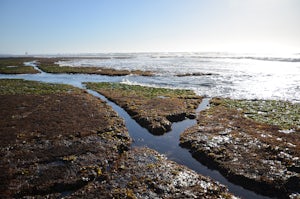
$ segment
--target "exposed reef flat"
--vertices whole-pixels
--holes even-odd
[[[299,197],[300,183],[300,145],[300,134],[299,121],[300,105],[287,102],[255,100],[235,100],[214,98],[211,102],[211,107],[199,114],[197,125],[185,131],[181,136],[180,141],[181,145],[191,149],[192,154],[203,163],[209,166],[217,168],[230,179],[249,188],[268,195],[286,198],[291,197]]]
[[[118,159],[121,152],[129,147],[131,140],[122,119],[105,103],[79,89],[70,86],[53,84],[48,84],[18,80],[0,80],[0,90],[1,112],[0,116],[1,150],[0,180],[1,186],[0,194],[2,198],[33,196],[44,196],[53,194],[57,197],[64,192],[75,190],[85,185],[90,181],[100,178],[105,174],[110,165]]]
[[[95,74],[113,76],[137,75],[144,76],[152,76],[153,74],[154,73],[148,71],[134,70],[131,71],[127,70],[118,70],[110,68],[100,67],[84,67],[64,66],[59,66],[58,62],[64,60],[79,59],[81,58],[38,58],[38,67],[42,70],[49,73],[62,73],[83,74]]]
[[[145,148],[137,148],[123,153],[121,157],[111,170],[112,170],[112,174],[102,181],[93,181],[83,188],[71,194],[68,198],[85,198],[87,194],[93,198],[128,198],[132,199],[137,198],[207,198],[213,199],[222,198],[237,198],[228,192],[227,188],[215,182],[208,178],[201,176],[193,171],[186,168],[166,159],[166,157],[152,150]]]
[[[39,73],[39,71],[35,70],[34,67],[24,65],[24,62],[28,62],[33,60],[33,58],[25,57],[27,58],[21,57],[15,57],[13,58],[0,58],[0,73],[5,74],[32,74]]]
[[[150,76],[154,75],[151,71],[134,70],[119,70],[111,68],[101,67],[85,67],[63,66],[59,66],[58,62],[64,60],[64,61],[68,60],[77,59],[84,59],[76,57],[62,58],[55,58],[33,57],[11,57],[9,58],[0,58],[0,74],[31,74],[40,73],[39,71],[34,69],[34,67],[24,65],[24,62],[28,62],[35,61],[39,69],[45,72],[50,73],[58,74],[62,73],[77,74],[94,74],[112,76],[124,76],[129,75]]]
[[[193,76],[206,76],[217,75],[213,73],[206,73],[196,72],[194,73],[189,73],[177,74],[176,76],[180,77]]]
[[[191,118],[195,118],[195,111],[202,98],[194,94],[193,91],[187,90],[171,89],[147,87],[135,85],[131,85],[116,83],[86,83],[87,88],[94,90],[100,93],[123,108],[142,126],[148,129],[152,134],[162,134],[171,130],[171,123],[185,119],[186,117]]]
[[[224,186],[217,183],[169,160],[164,156],[152,150],[144,148],[130,149],[131,140],[123,121],[107,104],[82,90],[67,85],[55,84],[48,84],[30,81],[18,80],[5,80],[0,80],[0,96],[1,104],[0,125],[1,145],[0,176],[0,198],[7,198],[151,198],[235,198]]]

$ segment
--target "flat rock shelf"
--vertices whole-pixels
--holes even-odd
[[[240,186],[229,181],[218,171],[214,168],[205,165],[198,161],[190,154],[188,150],[183,148],[177,144],[180,138],[180,134],[197,123],[196,119],[186,119],[182,121],[178,122],[174,122],[171,127],[172,130],[162,135],[155,135],[151,133],[145,128],[141,126],[123,109],[119,106],[102,95],[92,90],[88,90],[88,92],[108,103],[125,121],[126,126],[133,141],[132,146],[133,148],[138,147],[143,147],[145,146],[155,150],[162,154],[166,154],[169,159],[174,161],[179,164],[184,165],[202,175],[211,177],[211,178],[220,182],[228,187],[230,192],[242,198],[248,198],[267,199],[271,197],[269,197],[258,194],[252,191],[246,189]],[[196,111],[198,113],[208,108],[209,104],[209,98],[204,98],[202,102],[198,107]]]
[[[211,100],[211,108],[202,112],[198,117],[197,124],[185,131],[180,137],[180,141],[181,145],[190,149],[194,157],[203,163],[219,170],[232,181],[241,184],[261,193],[282,198],[299,198],[300,182],[299,170],[300,166],[299,142],[300,138],[299,123],[299,118],[300,105],[286,102],[266,101],[235,100],[215,98]],[[283,120],[282,116],[285,112],[289,112],[289,115],[285,115]]]
[[[178,198],[235,198],[224,186],[187,168],[169,160],[164,156],[153,150],[140,147],[134,149],[130,147],[131,141],[124,122],[108,104],[81,89],[66,85],[58,84],[47,84],[38,82],[19,80],[0,80],[1,116],[0,132],[2,137],[1,142],[1,161],[0,190],[1,198],[154,198],[163,198],[167,197]]]
[[[298,104],[283,103],[279,101],[233,101],[221,99],[213,99],[209,104],[209,100],[201,97],[179,95],[174,93],[167,95],[164,89],[150,101],[151,97],[145,98],[135,98],[123,100],[127,106],[122,106],[119,100],[107,99],[94,91],[86,89],[84,82],[123,82],[123,76],[111,76],[80,74],[52,74],[42,71],[33,60],[25,59],[25,64],[14,62],[16,66],[32,66],[38,73],[34,74],[8,75],[1,74],[0,79],[23,79],[46,82],[52,84],[44,84],[35,82],[2,80],[0,90],[3,103],[1,127],[4,134],[1,146],[1,154],[4,158],[1,162],[1,170],[4,169],[1,176],[1,193],[14,197],[40,198],[83,197],[84,193],[89,194],[93,198],[106,182],[109,188],[103,195],[104,198],[111,197],[155,197],[163,197],[168,191],[179,197],[205,197],[199,193],[188,195],[186,191],[189,187],[175,187],[170,183],[163,187],[152,186],[149,181],[143,181],[136,186],[125,185],[129,178],[123,178],[121,189],[112,189],[118,182],[118,173],[133,172],[128,166],[133,166],[134,160],[120,166],[118,162],[126,162],[126,157],[140,156],[141,153],[154,157],[159,157],[155,162],[171,166],[175,162],[180,165],[168,168],[171,173],[178,174],[183,167],[189,172],[201,174],[199,180],[196,184],[200,190],[211,190],[218,186],[216,197],[234,197],[221,185],[201,176],[208,176],[226,186],[230,192],[242,198],[299,198],[299,149],[299,117]],[[192,132],[193,126],[204,128],[208,124],[198,125],[216,115],[205,114],[215,110],[217,106],[226,108],[220,112],[236,115],[235,110],[248,120],[241,119],[241,124],[246,124],[250,120],[249,126],[260,123],[252,128],[258,130],[270,124],[275,132],[262,133],[253,138],[244,140],[242,138],[252,136],[251,132],[241,137],[241,144],[251,146],[252,141],[258,141],[269,146],[273,152],[272,167],[282,170],[269,170],[265,173],[285,178],[283,191],[260,191],[255,183],[231,178],[215,161],[202,160],[192,147],[199,146],[199,142],[189,145],[194,140],[188,135]],[[101,127],[101,123],[96,122],[99,126],[88,125],[78,129],[70,127],[82,124],[76,120],[72,120],[72,107],[84,100],[83,106],[91,106],[89,99],[108,111],[104,114],[110,127]],[[223,144],[220,140],[215,138],[231,136],[234,128],[231,119],[224,123],[214,119],[212,124],[219,122],[221,128],[226,130],[206,135],[213,139],[213,144]],[[43,121],[37,118],[47,116],[38,110],[43,110],[57,114],[62,110],[66,111],[63,119],[59,116]],[[58,148],[62,153],[54,153],[48,162],[48,155],[53,148],[42,148],[55,143],[59,145],[59,138],[63,145],[72,147]],[[113,147],[99,147],[106,151],[101,160],[97,159],[97,153],[89,146],[97,146],[103,142]],[[49,165],[57,175],[53,175],[48,181],[41,180],[41,186],[35,187],[34,182],[31,186],[31,180],[48,178],[47,171]],[[214,147],[208,155],[216,160],[227,155],[220,154],[220,147]],[[76,148],[85,147],[85,143],[91,142],[87,149],[93,160],[83,154],[82,159]],[[145,167],[159,172],[158,164],[148,166],[140,165],[141,173],[145,172]],[[82,110],[83,117],[90,118],[102,113],[96,110],[92,115]],[[150,195],[141,195],[140,187],[146,187],[151,191]],[[17,107],[16,114],[10,115],[9,107],[6,103]],[[44,155],[37,156],[33,152],[27,162],[23,159],[29,155],[30,150]],[[32,117],[37,117],[32,120],[34,125],[40,125],[36,132],[28,119]],[[207,189],[203,189],[202,179],[213,186]],[[7,133],[9,128],[14,132],[17,128],[30,132]],[[15,155],[21,160],[16,162],[5,159]],[[17,183],[22,181],[21,191],[14,192]],[[145,89],[151,95],[157,94],[155,90],[149,92],[147,88],[139,87],[136,91]],[[167,101],[163,110],[156,101]],[[195,109],[202,100],[198,110],[202,112],[196,118]],[[67,105],[62,102],[65,98],[67,102],[71,96],[73,102]],[[262,169],[257,173],[249,171],[254,176],[262,176]],[[115,123],[110,120],[111,115],[119,126],[115,132]],[[31,143],[39,141],[44,144],[37,145],[38,149]],[[52,83],[65,83],[73,86],[62,85],[56,86]],[[184,106],[168,109],[174,105],[183,104]],[[54,138],[50,136],[52,131],[57,131],[53,134],[59,136]],[[131,90],[132,85],[120,85]],[[160,178],[162,183],[171,176]],[[139,121],[141,117],[143,121],[147,121],[148,126]],[[204,140],[203,144],[211,144],[210,140]],[[169,163],[163,163],[159,159],[166,159]],[[179,138],[182,146],[190,148],[186,149],[179,146]],[[94,186],[100,188],[91,192]],[[21,153],[21,143],[25,150]],[[186,195],[176,195],[179,191]],[[239,156],[232,159],[240,161]],[[73,132],[67,131],[68,125]],[[109,100],[120,103],[119,106]],[[201,135],[205,135],[211,131],[206,131]],[[15,167],[8,166],[8,161]],[[17,105],[13,103],[14,95]],[[260,178],[269,182],[268,178]],[[4,99],[10,94],[10,99]],[[148,105],[142,101],[149,101]],[[284,172],[277,175],[277,171]],[[121,84],[112,84],[117,87]],[[96,97],[101,99],[100,104]],[[232,154],[239,155],[238,151]],[[210,103],[211,108],[206,109]],[[46,159],[46,162],[38,158]],[[245,169],[247,164],[242,165]],[[224,142],[227,148],[225,137]],[[212,194],[206,197],[211,198]],[[61,178],[67,176],[65,180]],[[25,91],[26,95],[21,93]]]

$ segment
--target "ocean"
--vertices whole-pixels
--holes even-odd
[[[40,81],[71,84],[77,86],[81,86],[81,82],[91,81],[117,82],[148,86],[173,88],[188,89],[192,89],[199,95],[207,97],[226,97],[236,99],[258,99],[281,100],[300,103],[300,53],[296,54],[244,54],[222,53],[205,53],[111,53],[58,55],[42,55],[46,57],[63,57],[65,60],[57,62],[60,66],[101,67],[119,69],[136,70],[153,71],[155,75],[151,77],[137,76],[133,75],[120,77],[114,77],[94,75],[74,74],[56,74],[40,73],[42,74],[4,75],[0,74],[0,78],[20,78]],[[72,56],[72,60],[67,58]]]
[[[60,66],[85,66],[102,67],[120,69],[153,71],[156,75],[152,77],[129,76],[123,77],[121,82],[129,84],[133,84],[149,86],[188,89],[194,90],[197,94],[208,97],[227,97],[237,99],[262,99],[285,100],[296,102],[300,102],[300,54],[288,54],[282,55],[276,54],[244,54],[222,53],[110,53],[106,54],[95,54],[79,55],[79,58],[73,59],[69,61],[59,61]]]

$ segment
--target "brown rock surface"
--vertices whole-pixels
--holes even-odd
[[[107,104],[83,91],[70,86],[18,80],[0,80],[0,106],[1,110],[0,119],[1,150],[0,171],[0,198],[7,198],[138,198],[234,198],[223,185],[217,183],[167,159],[163,156],[152,150],[144,148],[129,149],[131,141],[123,121]]]
[[[201,161],[209,166],[218,168],[230,179],[251,189],[270,195],[285,197],[293,193],[299,196],[300,184],[300,177],[299,173],[300,163],[300,133],[298,128],[291,133],[284,133],[280,126],[273,125],[260,122],[248,118],[244,115],[243,110],[236,108],[231,108],[218,100],[214,99],[214,106],[200,113],[197,125],[189,129],[182,134],[180,139],[181,145],[191,149],[192,154]]]
[[[130,138],[123,122],[112,109],[103,102],[92,96],[82,92],[69,92],[65,92],[42,94],[0,94],[0,100],[1,112],[0,116],[1,152],[1,161],[0,192],[1,198],[21,197],[35,195],[48,195],[50,194],[59,195],[64,192],[80,188],[92,180],[100,178],[107,172],[107,168],[118,158],[120,153],[130,145]],[[21,81],[25,85],[35,85],[40,83]],[[5,82],[19,83],[19,80],[9,80]]]
[[[191,118],[195,118],[195,110],[202,99],[200,96],[196,96],[192,91],[186,90],[176,90],[160,88],[146,87],[145,86],[129,85],[117,83],[87,83],[87,87],[96,91],[113,101],[123,108],[142,126],[148,129],[152,134],[162,134],[170,131],[172,122],[181,121],[187,117]]]
[[[152,150],[145,148],[135,148],[135,149],[125,152],[117,163],[111,169],[112,175],[101,181],[95,181],[90,183],[86,186],[73,193],[66,198],[84,198],[88,195],[91,198],[172,198],[224,198],[236,198],[232,195],[231,195],[225,187],[215,182],[171,161],[169,161],[163,156]]]
[[[121,76],[132,75],[149,76],[153,76],[153,73],[149,71],[133,70],[132,71],[126,70],[118,70],[111,68],[102,67],[98,67],[70,66],[58,66],[60,65],[56,63],[59,61],[62,61],[76,59],[87,59],[78,57],[80,58],[72,57],[74,58],[69,57],[71,58],[36,58],[39,62],[38,67],[42,70],[49,73],[54,73],[58,74],[61,73],[82,74],[95,74],[111,76]]]
[[[24,62],[34,61],[34,58],[26,57],[1,57],[0,60],[0,73],[5,74],[35,74],[40,72],[36,70],[31,66],[28,66],[24,65]]]

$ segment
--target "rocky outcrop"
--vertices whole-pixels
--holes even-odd
[[[112,76],[121,76],[132,75],[147,76],[151,76],[155,75],[153,73],[149,71],[135,70],[119,70],[111,68],[104,67],[82,66],[60,66],[59,63],[61,61],[70,61],[76,59],[91,59],[93,58],[79,57],[70,57],[66,58],[60,57],[62,58],[37,58],[39,68],[45,72],[50,73],[60,74],[60,73],[81,74],[94,74]]]
[[[209,76],[216,75],[218,74],[210,73],[204,73],[200,72],[197,72],[193,73],[189,73],[177,74],[176,76],[180,77],[193,76]]]
[[[66,198],[82,198],[88,195],[92,198],[173,198],[236,198],[223,186],[186,168],[166,159],[165,157],[152,150],[145,148],[135,148],[135,149],[125,152],[117,163],[111,170],[111,175],[100,181],[93,181],[83,188],[73,193]]]
[[[234,198],[225,187],[182,166],[168,160],[163,156],[152,150],[144,148],[130,149],[131,140],[122,119],[105,103],[81,90],[70,86],[18,80],[0,80],[0,106],[1,110],[0,119],[0,153],[1,157],[0,164],[0,198],[7,198]]]
[[[294,132],[287,134],[278,126],[268,124],[255,121],[246,117],[241,109],[231,108],[221,103],[215,103],[213,107],[200,113],[197,125],[189,129],[182,134],[180,140],[181,145],[190,149],[195,157],[208,166],[217,168],[231,180],[246,187],[271,196],[286,197],[299,195],[300,185],[300,178],[299,174],[300,162],[300,132],[296,130]]]
[[[1,107],[0,122],[1,147],[0,176],[1,191],[0,192],[1,198],[6,198],[34,196],[39,196],[43,197],[47,195],[59,196],[67,192],[75,190],[85,185],[89,182],[97,179],[101,179],[103,174],[106,173],[112,163],[118,159],[120,154],[130,146],[131,140],[123,122],[109,106],[92,96],[82,92],[78,93],[73,92],[69,89],[53,94],[48,91],[49,94],[29,94],[39,88],[43,88],[45,93],[52,85],[16,80],[11,80],[6,83],[14,84],[19,86],[23,84],[23,92],[27,88],[31,88],[29,92],[21,94],[9,94],[10,90],[6,90],[7,94],[0,94]],[[12,89],[11,93],[17,92]],[[3,86],[8,88],[7,84]]]
[[[148,87],[133,85],[129,85],[117,83],[87,83],[87,87],[100,93],[126,110],[131,116],[134,119],[142,126],[148,129],[152,134],[161,135],[171,130],[172,122],[180,121],[186,118],[195,118],[195,110],[202,99],[200,96],[196,96],[192,91],[184,90],[175,90],[169,89]]]

